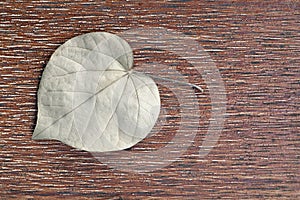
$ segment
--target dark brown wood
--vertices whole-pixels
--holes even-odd
[[[45,198],[90,199],[284,199],[300,199],[299,155],[300,139],[300,49],[300,23],[299,0],[277,1],[148,1],[118,1],[106,2],[45,0],[45,1],[24,1],[0,1],[0,131],[1,135],[0,148],[0,195],[2,199],[41,199]],[[130,28],[143,26],[162,27],[176,30],[195,37],[211,56],[221,73],[227,92],[227,117],[224,129],[217,145],[204,160],[198,159],[199,146],[207,130],[211,105],[206,93],[198,96],[202,117],[200,122],[201,126],[193,144],[179,160],[160,170],[143,174],[122,172],[111,168],[95,159],[90,153],[76,150],[56,141],[32,141],[31,136],[36,122],[37,108],[36,104],[38,84],[43,70],[51,55],[58,46],[74,36],[93,31],[107,31],[117,34]],[[128,151],[145,152],[160,148],[172,138],[176,129],[176,116],[179,110],[170,110],[171,119],[167,123],[161,133],[147,139]],[[174,54],[136,51],[136,67],[146,59],[167,63],[177,62],[177,68],[191,75],[190,81],[205,86],[202,80],[194,78],[185,61],[176,61]],[[160,91],[165,91],[162,104],[166,107],[177,104],[166,89],[160,86]]]

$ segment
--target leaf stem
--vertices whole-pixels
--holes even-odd
[[[154,75],[147,73],[143,73],[146,74],[151,77],[155,79],[158,79],[172,82],[184,85],[187,85],[197,89],[203,93],[204,91],[201,87],[191,83],[180,81],[168,78],[166,78]],[[136,72],[135,70],[135,73],[142,73],[140,72]]]

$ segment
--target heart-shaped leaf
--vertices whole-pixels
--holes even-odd
[[[160,99],[158,89],[154,81],[149,77],[141,73],[135,73],[132,69],[133,58],[132,51],[127,42],[115,35],[104,32],[94,32],[75,37],[69,40],[58,48],[51,57],[43,73],[38,92],[38,118],[36,127],[33,134],[33,139],[55,139],[79,149],[98,152],[114,151],[128,148],[134,145],[146,137],[153,127],[158,117],[160,110]]]

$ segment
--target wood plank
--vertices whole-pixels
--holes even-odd
[[[0,150],[1,154],[0,183],[0,196],[4,199],[52,199],[56,198],[79,199],[254,199],[300,199],[299,155],[300,139],[300,86],[300,67],[299,0],[275,1],[192,1],[188,0],[152,1],[64,1],[60,0],[26,1],[0,1],[0,92]],[[203,94],[195,90],[201,116],[198,124],[191,124],[191,128],[198,128],[198,132],[191,145],[178,159],[169,165],[153,172],[141,173],[118,170],[113,167],[119,163],[118,157],[109,164],[99,161],[90,153],[74,149],[56,141],[32,141],[31,136],[36,123],[37,109],[37,89],[42,72],[51,55],[58,46],[74,36],[94,31],[105,31],[118,34],[126,30],[148,27],[160,27],[177,31],[194,38],[211,57],[220,73],[225,85],[227,100],[227,116],[224,127],[217,144],[205,158],[199,158],[199,151],[208,129],[212,106],[208,87],[205,81],[188,61],[175,54],[166,50],[148,49],[134,50],[137,70],[145,62],[158,62],[185,75],[189,82],[202,86],[206,90]],[[162,117],[161,127],[155,127],[161,131],[125,152],[146,154],[161,149],[176,136],[180,119],[179,103],[170,89],[160,84],[159,88],[163,97],[162,103],[166,118]],[[125,163],[131,162],[131,158],[121,157],[121,161]],[[184,86],[174,84],[178,91],[184,91]],[[191,117],[196,115],[191,109]],[[139,160],[133,160],[135,165]]]

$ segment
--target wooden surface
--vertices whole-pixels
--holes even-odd
[[[0,92],[0,129],[1,135],[0,150],[1,154],[0,183],[0,199],[52,199],[56,198],[75,199],[169,199],[300,199],[299,155],[300,141],[300,56],[300,23],[299,0],[279,1],[176,1],[104,2],[80,1],[0,1]],[[199,144],[206,132],[209,118],[210,100],[203,95],[198,95],[202,117],[200,122],[201,126],[193,144],[179,160],[160,170],[143,174],[126,172],[114,169],[96,159],[89,153],[76,150],[56,141],[32,141],[31,137],[36,121],[37,110],[36,101],[38,84],[43,70],[50,56],[58,46],[74,36],[93,31],[105,31],[116,33],[132,28],[145,26],[169,28],[193,36],[206,50],[214,61],[222,76],[227,93],[227,117],[224,129],[217,145],[204,160],[198,158]],[[176,111],[172,114],[175,120],[167,121],[161,134],[149,138],[128,151],[146,152],[161,147],[173,137],[176,126]],[[160,62],[165,62],[169,59],[168,54],[155,53],[151,52],[135,52],[137,66],[145,59],[155,59]],[[163,105],[167,108],[172,102],[165,93]],[[187,65],[180,61],[177,69],[184,70]],[[202,80],[192,79],[197,83],[205,87]]]

